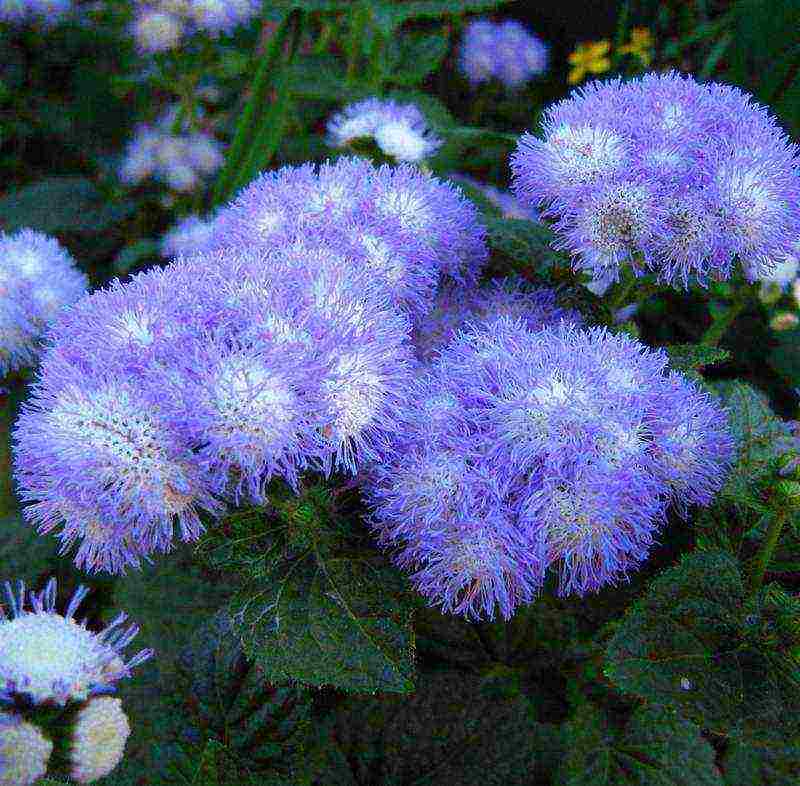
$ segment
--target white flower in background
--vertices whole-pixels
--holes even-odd
[[[213,219],[205,220],[195,215],[189,215],[178,221],[175,226],[166,233],[161,242],[161,255],[168,258],[197,253],[203,250],[206,244],[210,239],[214,230],[214,224]]]
[[[75,723],[70,751],[71,767],[70,776],[79,783],[84,784],[92,783],[104,777],[114,770],[123,757],[126,742],[130,734],[130,725],[119,698],[102,696],[93,698],[79,711]]]
[[[372,138],[382,152],[398,161],[417,163],[434,154],[442,144],[442,140],[435,136],[429,128],[425,117],[415,104],[400,104],[392,100],[370,98],[347,106],[329,120],[327,127],[329,144],[334,147],[343,147],[358,139]]]
[[[145,8],[138,10],[132,25],[132,34],[138,49],[142,53],[154,53],[167,51],[176,48],[180,42],[184,32],[184,22],[176,15],[162,10]]]

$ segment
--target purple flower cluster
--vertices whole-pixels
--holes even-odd
[[[551,289],[533,287],[520,278],[511,277],[502,279],[494,279],[489,284],[475,288],[466,288],[448,283],[440,289],[433,308],[419,324],[415,325],[412,336],[418,357],[424,362],[430,362],[451,343],[457,332],[467,327],[486,323],[502,317],[519,320],[531,331],[559,324],[562,320],[577,325],[582,324],[583,318],[576,310],[559,307],[556,292]]]
[[[160,248],[161,255],[167,258],[190,255],[203,251],[212,236],[214,229],[213,218],[204,219],[196,215],[189,215],[178,221],[164,236],[161,241]]]
[[[61,308],[78,300],[87,290],[88,282],[84,274],[78,270],[72,257],[56,239],[30,229],[23,229],[11,235],[0,233],[0,348],[0,373],[4,374],[35,362],[39,354],[41,337]]]
[[[478,618],[500,612],[508,619],[517,605],[535,598],[551,565],[559,572],[561,594],[593,592],[620,579],[647,557],[669,505],[708,504],[722,484],[734,449],[723,410],[684,376],[668,371],[666,354],[646,348],[636,340],[598,328],[585,330],[567,323],[533,332],[522,320],[503,317],[460,333],[417,380],[411,398],[416,404],[403,412],[403,422],[385,456],[366,473],[365,494],[373,509],[372,524],[381,544],[396,548],[398,564],[409,570],[416,589],[447,612]]]
[[[473,278],[487,254],[476,212],[456,190],[413,169],[376,169],[364,161],[344,160],[334,164],[283,170],[261,176],[218,216],[205,250],[92,294],[64,313],[52,328],[38,378],[15,429],[15,472],[28,517],[43,532],[58,531],[64,550],[77,543],[76,564],[88,570],[121,571],[171,547],[175,529],[185,541],[196,539],[202,531],[201,514],[221,514],[227,501],[263,501],[266,482],[278,476],[294,486],[303,470],[354,472],[396,428],[407,403],[415,366],[408,315],[424,316],[423,301],[432,304],[440,277]],[[411,295],[417,285],[425,296]]]
[[[183,38],[202,30],[215,37],[221,34],[231,34],[236,27],[249,22],[258,14],[260,6],[259,0],[139,0],[131,30],[138,49],[143,53],[155,53],[177,48]]]
[[[573,255],[575,268],[588,271],[595,279],[617,278],[621,264],[630,264],[638,276],[652,271],[664,283],[687,286],[691,280],[700,284],[731,277],[737,260],[750,281],[770,273],[776,261],[786,256],[800,231],[800,175],[798,151],[767,110],[737,88],[715,83],[699,84],[691,76],[652,73],[625,83],[619,79],[589,84],[546,110],[543,139],[524,134],[511,161],[516,193],[554,220],[559,246]]]
[[[222,145],[206,131],[190,131],[186,128],[179,128],[176,134],[174,128],[177,117],[176,108],[167,111],[153,124],[139,124],[132,139],[128,145],[119,172],[120,179],[126,184],[135,185],[152,176],[179,192],[188,192],[194,190],[204,178],[214,174],[223,164]]]
[[[408,164],[375,168],[365,159],[347,158],[319,166],[287,167],[261,175],[240,193],[238,197],[217,216],[210,246],[219,248],[234,247],[244,249],[303,246],[310,237],[353,258],[383,284],[389,294],[411,316],[417,318],[429,312],[441,279],[473,286],[488,256],[484,232],[475,207],[456,188]]]
[[[417,163],[430,156],[441,146],[442,141],[430,132],[426,118],[415,104],[400,104],[395,101],[376,98],[369,98],[349,105],[331,118],[327,125],[328,144],[334,147],[344,147],[359,139],[372,138],[382,152],[398,161]]]
[[[544,42],[518,22],[510,19],[499,23],[484,19],[479,19],[470,23],[465,30],[460,57],[461,70],[472,84],[476,84],[496,79],[508,87],[515,88],[546,71],[548,63],[548,47]]]

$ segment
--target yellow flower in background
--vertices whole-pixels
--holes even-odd
[[[569,84],[575,84],[583,80],[587,73],[599,74],[608,71],[611,65],[609,54],[611,46],[608,40],[602,40],[578,44],[575,50],[570,54],[568,59],[571,67],[568,77]]]
[[[653,41],[649,28],[637,27],[632,29],[629,43],[618,48],[618,53],[622,55],[627,54],[631,54],[638,58],[644,66],[648,66],[652,59],[652,53]]]

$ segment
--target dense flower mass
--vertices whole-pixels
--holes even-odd
[[[99,696],[91,699],[83,706],[76,717],[70,750],[71,770],[70,775],[77,782],[83,784],[92,783],[104,777],[114,770],[123,758],[125,745],[130,733],[130,725],[120,699],[106,696]]]
[[[132,27],[132,33],[138,49],[143,53],[157,53],[177,48],[184,37],[201,31],[213,36],[232,33],[236,27],[250,22],[258,13],[260,6],[259,0],[139,0]]]
[[[56,612],[56,579],[51,578],[42,593],[29,593],[30,610],[26,609],[26,595],[24,583],[19,581],[16,594],[9,582],[4,583],[8,609],[0,608],[0,701],[10,701],[20,694],[26,696],[34,703],[53,702],[62,705],[71,700],[83,700],[93,694],[109,692],[120,678],[130,676],[131,669],[154,655],[152,650],[144,649],[125,664],[123,651],[138,633],[138,625],[121,628],[127,617],[122,612],[100,633],[93,633],[86,628],[85,621],[79,624],[72,617],[89,590],[82,586],[77,588],[63,616]]]
[[[15,713],[0,710],[0,786],[32,786],[45,774],[54,744],[42,734],[41,730]]]
[[[398,564],[412,570],[412,580],[420,592],[443,610],[472,617],[492,616],[496,608],[508,619],[516,606],[534,598],[550,565],[558,570],[561,594],[592,592],[625,576],[646,558],[669,505],[708,504],[723,482],[734,449],[723,410],[683,376],[667,370],[665,353],[648,349],[633,339],[597,328],[583,330],[567,323],[532,332],[522,320],[503,317],[461,332],[417,381],[412,398],[417,404],[404,413],[404,423],[381,461],[370,467],[365,483],[365,493],[374,510],[373,525],[381,543],[398,548]]]
[[[53,25],[65,18],[72,10],[73,4],[72,0],[0,0],[0,22],[15,24],[27,24],[34,23],[47,26]]]
[[[136,185],[152,176],[177,192],[188,192],[194,190],[204,178],[214,174],[223,164],[222,146],[213,136],[203,131],[192,131],[180,126],[175,131],[176,113],[173,109],[163,114],[155,124],[140,124],[127,147],[119,172],[120,179],[127,184]]]
[[[357,140],[368,138],[373,139],[382,152],[398,161],[417,163],[434,154],[443,142],[430,131],[426,118],[415,104],[401,104],[389,99],[370,98],[349,105],[330,119],[327,127],[329,144],[333,147],[344,147]]]
[[[510,19],[497,23],[484,19],[479,19],[470,23],[465,30],[460,57],[461,70],[473,84],[496,79],[508,87],[514,88],[545,72],[548,64],[548,46],[518,22]]]
[[[543,138],[523,135],[512,159],[516,194],[544,210],[544,215],[554,220],[559,246],[573,255],[575,268],[588,271],[594,278],[617,277],[621,265],[630,264],[638,275],[653,271],[662,282],[683,286],[731,277],[737,260],[750,281],[769,273],[776,261],[786,256],[800,231],[800,177],[798,151],[769,112],[737,88],[715,83],[700,84],[690,77],[671,73],[647,75],[624,83],[620,79],[592,83],[546,111]]]
[[[581,324],[583,320],[580,314],[573,309],[563,308],[558,305],[556,292],[547,288],[534,288],[521,279],[510,277],[495,280],[481,287],[467,288],[451,284],[442,287],[437,297],[434,309],[415,328],[413,336],[416,351],[421,360],[428,362],[434,359],[451,341],[458,331],[476,323],[485,323],[501,317],[520,319],[529,330],[535,331],[547,326],[557,325],[562,320],[575,324]]]
[[[0,356],[0,373],[6,373],[32,363],[38,358],[41,336],[62,308],[73,303],[85,293],[89,284],[84,274],[78,270],[72,257],[56,239],[30,229],[23,229],[11,235],[0,233]]]
[[[302,471],[351,472],[379,456],[379,447],[398,427],[417,365],[410,336],[412,325],[431,310],[440,282],[473,286],[488,254],[476,211],[456,189],[410,166],[376,168],[361,159],[346,159],[319,167],[289,167],[261,176],[217,215],[201,250],[176,249],[176,259],[166,267],[142,273],[81,300],[51,328],[46,356],[14,431],[15,472],[28,519],[44,533],[57,532],[65,549],[78,543],[76,563],[86,570],[122,571],[171,548],[175,530],[183,540],[195,540],[202,531],[201,516],[221,514],[227,501],[263,501],[267,482],[278,477],[295,487]]]

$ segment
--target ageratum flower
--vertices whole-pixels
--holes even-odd
[[[176,525],[183,540],[196,540],[202,530],[199,511],[219,512],[220,507],[213,495],[215,479],[209,477],[199,468],[186,438],[171,428],[164,415],[163,391],[147,383],[148,377],[132,378],[97,369],[90,377],[63,359],[56,351],[46,357],[47,372],[36,382],[14,428],[14,470],[22,500],[29,503],[24,511],[27,520],[45,534],[61,526],[60,538],[65,549],[79,538],[86,540],[77,557],[87,570],[102,568],[117,572],[155,551],[166,552],[171,548]],[[47,379],[59,380],[50,386]]]
[[[417,319],[429,311],[442,273],[458,280],[475,280],[488,255],[483,230],[474,206],[456,189],[410,166],[374,168],[367,160],[353,158],[322,164],[318,169],[312,166],[288,167],[259,176],[220,212],[211,241],[212,248],[238,250],[260,248],[293,247],[313,239],[340,250],[357,267],[367,267],[383,281],[386,289],[405,312]]]
[[[214,231],[214,219],[204,219],[196,215],[189,215],[179,220],[162,238],[160,248],[161,255],[168,258],[188,255],[201,252],[205,249]]]
[[[6,373],[32,363],[38,358],[42,335],[61,309],[76,302],[87,290],[88,282],[84,274],[78,270],[72,257],[56,239],[30,229],[23,229],[12,235],[0,234],[0,372]]]
[[[153,176],[176,191],[187,192],[196,188],[204,178],[213,174],[222,166],[223,158],[221,144],[205,131],[190,132],[185,129],[174,130],[176,116],[174,110],[167,110],[154,125],[141,124],[136,128],[133,139],[129,143],[119,170],[119,177],[126,184],[135,185]]]
[[[376,467],[370,467],[365,494],[373,509],[373,526],[381,543],[399,548],[399,564],[413,567],[412,581],[431,602],[466,616],[491,616],[495,607],[508,618],[516,605],[533,599],[549,566],[558,570],[561,594],[592,592],[625,576],[646,558],[670,505],[709,504],[724,481],[734,450],[724,413],[712,399],[679,374],[667,371],[667,356],[625,336],[615,336],[600,328],[584,330],[566,323],[532,332],[521,321],[503,317],[461,332],[430,366],[411,396],[418,403]],[[454,561],[461,538],[474,560]]]
[[[349,105],[330,119],[327,126],[329,144],[333,147],[344,147],[359,139],[372,138],[382,152],[398,161],[417,163],[435,153],[442,143],[429,129],[426,118],[415,104],[402,104],[390,99],[369,98]]]
[[[140,631],[137,625],[120,628],[127,618],[122,612],[101,633],[93,633],[72,617],[90,590],[83,586],[77,588],[63,616],[56,612],[56,579],[51,577],[42,593],[28,593],[31,610],[26,609],[25,584],[19,580],[16,595],[9,582],[4,583],[8,609],[0,608],[0,700],[11,701],[18,695],[25,695],[34,703],[53,702],[62,706],[68,701],[82,701],[92,695],[113,691],[117,680],[131,675],[131,669],[154,655],[153,649],[144,649],[125,663],[123,651]]]
[[[515,88],[544,72],[548,63],[548,46],[516,20],[507,20],[497,23],[484,19],[479,19],[470,23],[465,30],[460,57],[460,68],[471,83],[476,84],[496,79],[509,88]]]
[[[664,283],[686,286],[731,277],[738,262],[749,281],[769,275],[776,261],[786,257],[800,231],[800,177],[798,151],[769,112],[737,88],[715,83],[699,84],[690,77],[671,74],[649,74],[625,83],[618,79],[590,84],[546,110],[543,138],[523,135],[511,162],[516,193],[554,220],[559,246],[572,254],[575,268],[588,271],[595,280],[617,279],[621,265],[631,265],[638,276],[652,271]]]
[[[557,325],[562,319],[574,324],[582,324],[583,318],[576,310],[559,307],[556,292],[550,289],[533,287],[520,278],[511,277],[492,280],[489,284],[472,289],[451,285],[444,285],[438,294],[435,307],[420,324],[415,326],[413,338],[417,353],[421,360],[429,362],[449,343],[459,330],[472,323],[480,323],[503,316],[521,320],[529,330],[534,331],[546,326]]]
[[[125,745],[130,733],[130,725],[120,699],[107,696],[100,696],[91,699],[83,706],[77,715],[72,735],[70,751],[71,770],[69,775],[79,783],[92,783],[104,777],[114,770],[123,758]]]
[[[39,729],[16,713],[0,710],[0,786],[31,786],[45,775],[49,759],[53,749],[53,743],[45,737]]]
[[[197,28],[214,36],[221,34],[230,34],[236,28],[251,21],[259,12],[261,5],[259,0],[188,0],[186,15]]]
[[[137,50],[142,54],[152,54],[171,50],[177,48],[184,34],[184,23],[180,16],[167,10],[162,10],[157,6],[141,5],[137,8],[131,27],[131,34],[136,44]]]

